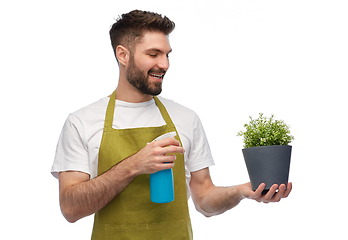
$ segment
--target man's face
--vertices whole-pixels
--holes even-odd
[[[169,67],[168,55],[171,51],[171,49],[168,38],[165,34],[158,32],[146,32],[140,42],[135,45],[134,52],[131,52],[128,66],[126,68],[126,76],[129,83],[140,91],[145,94],[152,95],[157,95],[161,93],[162,89],[162,82],[165,74]]]

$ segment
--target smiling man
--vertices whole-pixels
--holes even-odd
[[[121,16],[110,30],[111,43],[119,66],[119,79],[117,89],[110,95],[69,115],[63,128],[57,147],[56,154],[51,173],[59,179],[59,188],[60,204],[63,215],[70,222],[74,222],[84,217],[95,213],[92,239],[193,239],[187,201],[191,195],[198,211],[208,217],[220,214],[236,206],[245,197],[261,202],[276,202],[289,195],[292,185],[274,185],[266,195],[262,195],[265,185],[261,184],[257,190],[253,193],[250,183],[228,187],[217,187],[213,184],[208,170],[214,163],[202,125],[198,117],[193,111],[165,98],[155,97],[162,92],[162,83],[169,66],[168,56],[172,50],[167,36],[173,31],[175,24],[167,18],[155,13],[136,10]],[[160,204],[151,202],[149,175],[165,169],[173,169],[175,200],[169,203]],[[174,132],[177,136],[154,141],[157,137]]]
[[[159,95],[162,90],[162,82],[165,74],[169,67],[168,57],[171,50],[169,43],[168,36],[160,32],[147,32],[136,46],[135,51],[129,52],[129,62],[126,71],[126,79],[124,79],[128,85],[127,81],[136,89],[140,91],[142,94],[146,94],[149,101],[153,95]],[[118,53],[127,54],[128,50],[120,44],[116,48],[116,54]],[[135,63],[135,59],[137,59],[138,67]],[[126,59],[121,59],[118,61],[123,61]]]

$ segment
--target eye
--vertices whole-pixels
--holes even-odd
[[[157,57],[157,54],[149,54],[149,56],[154,58]]]

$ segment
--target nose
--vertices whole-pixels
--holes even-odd
[[[165,70],[163,71],[167,71],[169,67],[169,60],[167,56],[165,55],[161,56],[159,59],[158,57],[158,61],[157,65],[159,68]]]

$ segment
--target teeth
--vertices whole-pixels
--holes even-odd
[[[149,74],[152,76],[157,78],[161,78],[165,75],[163,74],[157,74],[151,73],[153,74]]]

